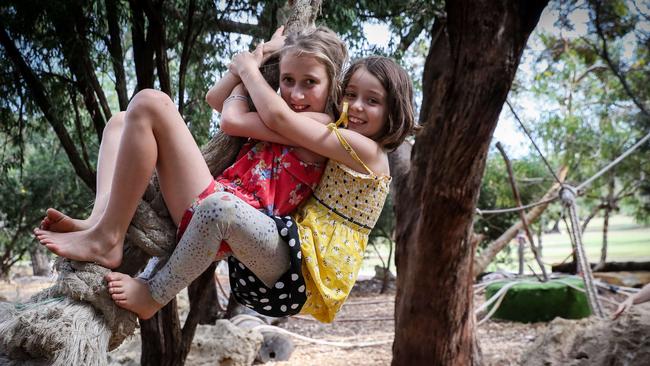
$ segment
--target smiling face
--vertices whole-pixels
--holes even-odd
[[[348,102],[349,106],[348,113],[348,129],[352,130],[370,138],[374,138],[378,136],[383,129],[387,119],[387,92],[384,88],[381,82],[364,67],[359,67],[351,76],[348,83],[345,87],[343,94],[343,100]]]
[[[324,112],[328,101],[329,85],[329,81],[325,66],[314,57],[307,55],[300,56],[293,52],[283,56],[280,62],[280,90],[281,96],[294,112],[302,112],[306,111],[315,112]]]

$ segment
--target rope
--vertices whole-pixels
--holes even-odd
[[[475,314],[478,314],[484,311],[488,307],[495,301],[496,301],[498,296],[501,296],[501,294],[505,293],[512,287],[518,284],[523,283],[529,283],[531,282],[520,281],[516,280],[512,282],[511,282],[504,286],[494,295],[487,301],[481,305],[478,309],[475,310]]]
[[[490,319],[500,306],[507,292],[508,291],[506,291],[498,297],[498,299],[495,304],[487,315],[477,323],[477,327],[481,325],[485,322]]]
[[[577,193],[576,189],[568,185],[564,185],[560,192],[560,197],[565,208],[568,212],[571,224],[570,227],[570,236],[575,244],[576,254],[578,258],[578,264],[581,271],[589,304],[593,313],[603,319],[604,314],[593,283],[593,277],[590,265],[588,261],[582,240],[582,233],[578,219],[577,210],[575,200]]]
[[[260,325],[253,328],[260,331],[264,331],[264,330],[276,332],[291,336],[295,338],[306,342],[323,345],[338,347],[347,349],[352,348],[357,348],[377,346],[382,345],[394,343],[392,339],[383,341],[362,342],[356,343],[338,342],[316,339],[308,337],[289,331],[285,329],[274,326],[268,325]]]
[[[559,184],[563,184],[559,178],[554,171],[535,142],[531,135],[524,124],[522,120],[521,120],[508,100],[506,100],[506,104],[507,104],[510,110],[522,128],[523,130],[530,140],[540,156],[547,167],[555,179]]]
[[[585,188],[587,186],[625,158],[650,139],[650,133],[649,133],[618,157],[588,179],[576,187],[577,195],[582,195]],[[558,197],[557,196],[547,200],[541,201],[527,205],[518,207],[504,209],[486,210],[476,209],[476,213],[480,215],[516,212],[528,209],[537,206],[555,201]],[[506,103],[517,120],[537,151],[547,167],[551,172],[557,181],[561,183],[559,179],[532,138],[525,126],[516,113],[510,103],[507,100]]]
[[[576,188],[578,192],[581,192],[584,188],[610,169],[621,161],[629,155],[635,150],[646,142],[650,137],[650,131],[648,134],[627,150],[617,158],[599,171]]]
[[[557,280],[557,282],[560,282],[576,290],[586,293],[586,290],[578,287],[562,280]],[[598,298],[605,301],[613,304],[618,305],[619,303],[613,300],[600,296],[598,296]]]
[[[63,301],[66,298],[63,296],[57,296],[59,297],[54,297],[40,301],[29,303],[15,303],[14,306],[15,310],[20,311],[33,308],[38,306],[45,305],[50,303],[59,302]]]
[[[486,210],[476,209],[477,214],[481,215],[490,214],[494,214],[514,212],[522,211],[531,208],[541,205],[550,203],[558,199],[559,195],[551,198],[526,205],[512,208],[502,209]]]
[[[345,348],[345,349],[352,348],[370,347],[375,346],[389,344],[393,342],[393,339],[383,341],[361,342],[357,343],[341,342],[328,341],[304,336],[279,327],[265,324],[260,324],[250,328],[262,332],[266,331],[284,334],[309,343]],[[244,314],[238,314],[232,323],[237,325],[247,320],[255,322],[261,322],[259,318]]]

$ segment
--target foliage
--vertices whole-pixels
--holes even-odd
[[[52,136],[33,134],[24,143],[24,164],[17,166],[10,163],[10,159],[3,160],[2,169],[3,173],[0,177],[0,194],[3,198],[0,202],[0,267],[0,273],[3,277],[7,277],[11,266],[29,252],[30,246],[38,245],[34,239],[31,230],[38,225],[50,203],[57,202],[60,208],[74,216],[83,216],[88,213],[92,195],[88,188],[78,181]]]
[[[650,39],[647,29],[649,8],[641,8],[633,1],[554,2],[552,6],[561,16],[557,24],[561,30],[559,34],[538,33],[532,38],[542,46],[528,52],[536,52],[531,79],[522,74],[519,78],[516,93],[530,93],[542,106],[543,111],[533,127],[535,138],[543,143],[548,158],[557,166],[564,164],[569,165],[569,181],[576,185],[583,182],[620,155],[650,131],[649,117],[642,101],[648,101],[648,43]],[[643,205],[650,200],[644,197],[643,187],[650,171],[647,161],[647,144],[588,186],[581,204],[587,206],[583,213],[587,218],[603,210],[616,211],[623,204],[629,206],[639,219],[648,218],[648,206]],[[586,19],[575,14],[584,14],[586,18],[587,35],[570,36],[577,23]]]
[[[499,152],[493,151],[488,157],[486,168],[477,205],[481,209],[509,208],[518,206],[514,198],[505,163]],[[552,183],[552,179],[543,163],[535,156],[528,156],[511,160],[516,182],[523,205],[531,203],[542,197]],[[519,215],[515,212],[495,215],[478,216],[474,224],[474,231],[486,235],[487,239],[484,244],[497,238],[512,225],[519,220]]]

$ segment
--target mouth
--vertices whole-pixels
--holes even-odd
[[[296,112],[301,112],[307,110],[309,107],[309,105],[308,105],[290,104],[291,109],[295,111]]]
[[[367,122],[359,118],[352,116],[348,116],[348,121],[350,124],[357,125],[361,125],[366,123]]]

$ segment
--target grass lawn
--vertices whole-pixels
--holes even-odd
[[[631,217],[625,216],[615,216],[610,219],[608,237],[608,248],[607,261],[650,261],[650,226],[641,226],[635,223]],[[548,264],[546,268],[550,270],[550,264],[562,262],[571,252],[571,243],[565,226],[561,224],[561,233],[547,234],[542,236],[542,250],[543,262]],[[587,256],[590,262],[599,262],[602,246],[602,240],[603,218],[594,218],[583,235],[583,241],[585,245]],[[487,269],[491,271],[498,269],[513,271],[517,270],[516,244],[513,240],[510,255],[501,254],[499,259],[509,259],[511,263],[497,264],[491,264]],[[526,262],[536,269],[536,264],[529,248],[525,253]]]
[[[641,226],[635,223],[631,217],[621,215],[610,218],[608,238],[608,252],[607,261],[650,261],[650,226]],[[542,251],[543,261],[547,264],[546,268],[550,271],[550,265],[554,263],[561,263],[571,252],[571,246],[569,236],[562,222],[560,233],[542,235]],[[583,241],[586,247],[587,256],[591,263],[599,261],[602,241],[603,218],[594,218],[591,222],[583,236]],[[516,242],[512,240],[510,254],[503,252],[498,256],[499,261],[506,263],[492,264],[488,267],[488,271],[503,270],[517,272]],[[374,275],[374,265],[382,265],[379,257],[371,245],[368,245],[363,266],[361,270],[362,275]],[[537,266],[531,252],[527,249],[525,255],[526,261],[538,272]],[[380,245],[378,248],[385,261],[388,255],[388,245]],[[394,255],[390,270],[395,274]],[[531,271],[526,267],[526,273]]]

